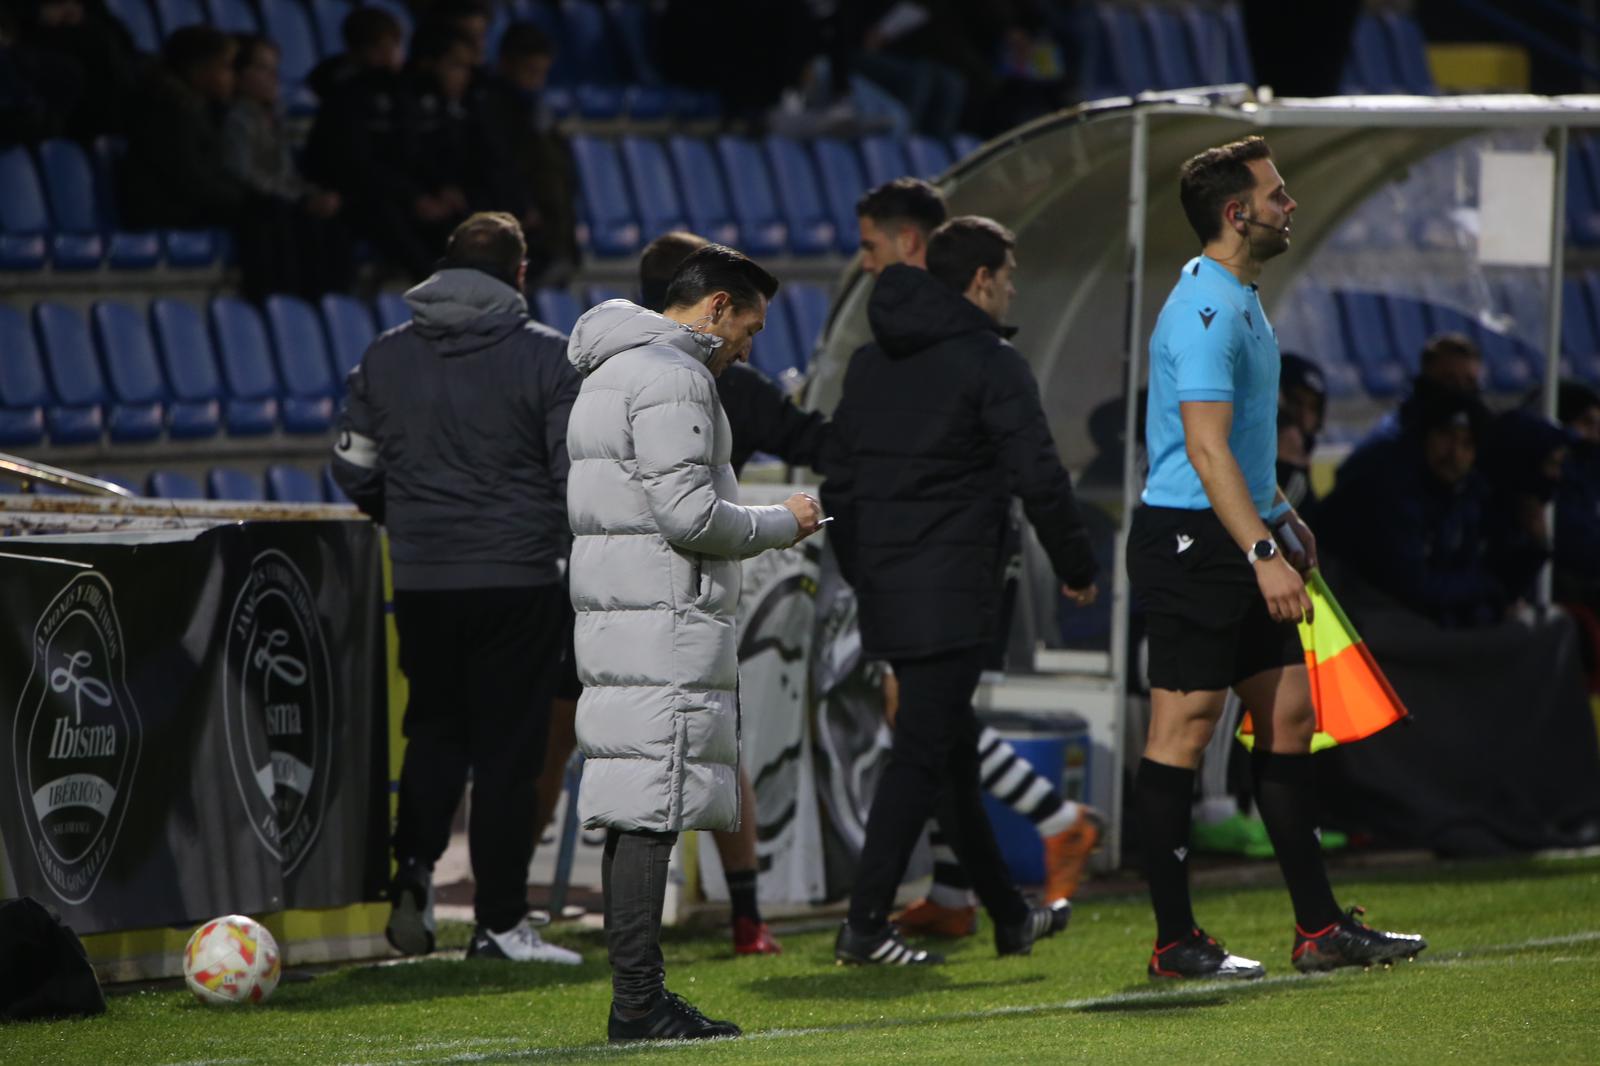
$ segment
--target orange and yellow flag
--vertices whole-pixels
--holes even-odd
[[[1307,574],[1306,589],[1313,606],[1313,622],[1301,622],[1298,628],[1307,663],[1310,687],[1318,723],[1311,748],[1313,752],[1366,738],[1407,716],[1407,711],[1317,569]],[[1248,708],[1243,714],[1238,736],[1248,749],[1254,744],[1253,725]]]

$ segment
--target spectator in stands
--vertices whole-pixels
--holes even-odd
[[[877,277],[886,267],[899,263],[925,270],[928,241],[931,235],[947,219],[947,208],[942,194],[926,180],[906,177],[893,180],[867,192],[858,201],[856,207],[863,270]]]
[[[1421,354],[1419,374],[1413,379],[1412,394],[1430,389],[1447,391],[1475,397],[1481,394],[1484,363],[1480,348],[1469,338],[1461,333],[1447,332],[1430,337]],[[1394,439],[1401,434],[1401,410],[1397,408],[1379,421],[1361,441],[1361,445],[1384,439]]]
[[[65,129],[67,117],[78,107],[84,92],[82,72],[75,60],[18,42],[18,15],[9,5],[0,5],[0,144],[31,143],[61,135]]]
[[[483,0],[442,0],[428,7],[416,33],[416,41],[421,44],[434,37],[453,35],[467,42],[471,50],[471,67],[475,70],[483,67],[488,60],[487,41],[491,18],[489,5]]]
[[[1568,438],[1564,430],[1536,411],[1523,406],[1492,418],[1485,435],[1479,466],[1491,491],[1486,525],[1492,565],[1505,585],[1512,600],[1535,601],[1534,579],[1553,553],[1553,536],[1546,514],[1559,489],[1568,454]]]
[[[98,135],[123,133],[131,116],[127,109],[145,64],[136,51],[127,29],[106,10],[103,0],[24,0],[25,19],[18,42],[34,53],[54,57],[52,76],[67,75],[80,90],[72,96],[70,110],[63,113],[65,134],[86,141]],[[52,94],[52,103],[62,102]]]
[[[575,185],[574,166],[568,144],[542,98],[555,52],[547,33],[531,22],[517,22],[510,25],[502,37],[494,75],[489,78],[485,103],[489,135],[503,145],[510,158],[509,174],[523,203],[521,214],[529,247],[530,275],[542,284],[561,284],[576,270],[580,258],[576,238]]]
[[[236,95],[223,123],[222,140],[224,167],[254,195],[242,224],[271,227],[281,234],[271,245],[282,252],[281,260],[258,272],[270,279],[272,290],[291,292],[308,298],[349,287],[351,263],[348,239],[339,218],[342,203],[338,193],[309,184],[298,171],[279,105],[279,50],[272,40],[256,34],[239,37],[235,63]],[[246,293],[260,297],[264,292]]]
[[[535,803],[567,614],[561,571],[569,540],[566,518],[567,422],[578,386],[562,336],[528,319],[521,228],[512,216],[479,213],[452,233],[438,272],[406,294],[413,320],[378,337],[351,374],[332,467],[336,480],[359,509],[387,526],[394,565],[394,614],[410,696],[403,725],[408,742],[401,774],[388,940],[406,955],[430,952],[434,946],[432,868],[445,850],[469,774],[473,790],[469,834],[477,922],[467,956],[577,965],[579,955],[543,941],[527,920],[527,872],[535,844]]]
[[[342,64],[323,64],[312,81],[321,103],[307,143],[305,174],[313,183],[340,193],[353,229],[410,278],[428,277],[443,235],[466,208],[465,196],[449,197],[419,181],[418,103],[401,71],[404,56],[402,27],[392,15],[378,7],[358,7],[345,18],[341,28],[347,50]]]
[[[1323,503],[1319,538],[1325,553],[1340,557],[1370,584],[1394,597],[1401,605],[1446,627],[1476,627],[1499,623],[1512,599],[1509,590],[1490,565],[1486,510],[1491,489],[1476,467],[1478,448],[1488,420],[1487,411],[1476,398],[1456,391],[1421,387],[1401,407],[1399,436],[1363,445],[1338,471],[1334,490]]]
[[[1281,356],[1279,396],[1277,480],[1284,497],[1295,510],[1309,521],[1317,500],[1311,479],[1311,460],[1317,437],[1324,425],[1327,396],[1325,379],[1317,364],[1301,355],[1285,352]]]
[[[415,41],[408,85],[415,99],[416,154],[409,173],[430,196],[448,208],[441,218],[430,220],[432,227],[448,227],[472,210],[504,211],[520,217],[520,197],[515,195],[506,146],[490,136],[486,121],[483,86],[474,86],[474,43],[461,32],[446,29]]]

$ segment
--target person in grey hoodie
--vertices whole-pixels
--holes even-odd
[[[424,954],[434,949],[432,867],[444,852],[469,772],[473,783],[469,836],[477,923],[467,955],[577,964],[578,954],[543,941],[527,920],[526,875],[535,842],[535,792],[564,642],[567,614],[560,568],[570,543],[565,514],[568,420],[579,379],[565,357],[565,337],[530,320],[522,293],[525,248],[519,222],[508,214],[473,215],[454,230],[438,272],[406,294],[414,319],[378,337],[351,373],[332,467],[338,483],[361,510],[388,527],[400,663],[411,687],[402,729],[408,739],[401,775],[388,939],[403,954]]]
[[[681,830],[734,830],[740,823],[738,673],[734,619],[740,591],[740,559],[791,545],[819,528],[822,510],[814,498],[798,493],[779,506],[739,506],[729,424],[717,398],[714,378],[734,362],[746,360],[779,283],[766,270],[733,249],[711,244],[688,256],[668,288],[665,313],[650,312],[626,300],[610,300],[588,311],[575,325],[567,355],[584,379],[569,424],[568,514],[574,538],[570,572],[578,672],[583,685],[576,722],[578,744],[586,757],[578,805],[587,827],[607,830],[602,873],[614,997],[607,1028],[611,1041],[738,1036],[737,1025],[710,1020],[666,988],[659,938],[669,855]]]

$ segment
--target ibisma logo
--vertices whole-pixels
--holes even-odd
[[[223,701],[229,752],[235,780],[257,837],[288,874],[298,866],[318,834],[326,804],[333,738],[331,666],[312,591],[294,561],[277,549],[257,554],[232,609],[227,630]]]
[[[67,904],[83,904],[93,893],[113,851],[130,801],[144,730],[126,682],[126,653],[111,584],[101,573],[90,571],[75,576],[53,599],[38,619],[33,636],[31,671],[16,709],[13,742],[16,780],[34,854],[50,889]]]

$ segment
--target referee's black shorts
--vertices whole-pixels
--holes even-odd
[[[1296,625],[1274,621],[1259,590],[1252,565],[1227,532],[1215,512],[1142,506],[1134,513],[1126,560],[1133,592],[1145,610],[1149,650],[1149,679],[1151,687],[1182,692],[1223,690],[1267,670],[1305,662]]]

